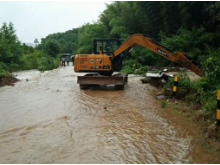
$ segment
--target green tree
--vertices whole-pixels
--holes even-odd
[[[114,3],[107,5],[107,9],[100,15],[100,22],[104,25],[104,29],[106,33],[107,33],[109,37],[120,38],[126,38],[134,32],[136,28],[136,23],[135,14],[130,14],[133,13],[135,9],[133,7],[134,2],[114,2]]]
[[[103,24],[99,23],[90,24],[88,23],[79,28],[78,35],[78,48],[77,53],[89,53],[89,54],[93,52],[93,39],[96,38],[106,38],[106,34],[102,31],[103,27]]]
[[[161,3],[161,11],[163,22],[162,21],[163,27],[163,31],[167,34],[171,34],[176,33],[180,26],[182,26],[179,24],[181,24],[179,15],[178,4],[180,2],[173,2],[175,1],[170,2],[166,1],[167,2],[163,1]],[[160,30],[162,30],[161,28]]]
[[[19,63],[19,56],[20,56],[22,52],[22,48],[21,47],[20,42],[17,37],[15,33],[15,30],[13,24],[10,22],[9,24],[5,23],[4,22],[2,26],[0,29],[0,61],[2,61],[5,63]]]
[[[38,46],[39,42],[37,38],[34,40],[35,45]]]
[[[44,48],[44,52],[51,56],[52,57],[57,57],[57,56],[60,52],[59,46],[57,42],[55,41],[51,41],[47,42]]]
[[[136,17],[136,21],[140,30],[141,33],[144,33],[149,35],[155,38],[157,38],[158,34],[159,34],[160,30],[163,30],[163,25],[162,23],[163,21],[161,13],[161,2],[143,2],[145,1],[138,2],[138,1],[135,3],[136,7],[136,11],[135,13]]]
[[[66,53],[71,53],[75,54],[77,51],[78,47],[78,28],[73,28],[75,29],[69,30],[63,33],[59,33],[51,34],[46,37],[41,39],[41,44],[38,45],[37,49],[40,50],[44,50],[45,45],[49,42],[52,41],[56,41],[58,44],[59,48],[59,52]]]
[[[208,14],[208,17],[205,25],[209,31],[214,31],[218,32],[220,29],[220,2],[213,2],[206,6],[206,9],[205,9]]]

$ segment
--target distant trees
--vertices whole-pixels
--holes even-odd
[[[49,35],[41,40],[41,45],[40,43],[37,47],[38,50],[41,50],[47,53],[48,53],[53,56],[54,55],[56,55],[53,53],[71,53],[75,54],[77,52],[78,38],[78,30],[77,28],[75,29],[69,30],[63,33],[57,33]]]

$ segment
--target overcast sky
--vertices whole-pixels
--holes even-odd
[[[60,32],[64,32],[73,28],[76,28],[86,23],[91,23],[98,20],[99,16],[106,8],[106,3],[112,3],[109,1],[0,1],[0,26],[2,26],[3,22],[8,22],[6,23],[12,22],[16,30],[16,33],[20,41],[27,43],[33,43],[36,37],[39,41],[43,38],[52,33]]]

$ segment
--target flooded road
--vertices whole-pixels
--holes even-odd
[[[8,86],[0,88],[0,163],[220,163],[218,157],[209,153],[201,144],[198,140],[200,136],[196,127],[184,120],[181,115],[177,114],[173,111],[166,110],[160,108],[160,102],[156,100],[153,94],[158,90],[147,84],[141,84],[140,77],[130,75],[125,90],[115,90],[103,87],[95,89],[85,90],[80,90],[78,85],[76,84],[77,74],[73,72],[73,68],[70,66],[53,70],[39,76],[33,78],[29,78],[27,82],[23,75],[22,80],[16,83],[14,87]]]

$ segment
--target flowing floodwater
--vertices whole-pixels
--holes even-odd
[[[50,71],[45,74],[34,74],[30,71],[26,72],[28,79],[25,76],[24,72],[15,74],[23,78],[12,87],[8,86],[0,88],[0,163],[219,163],[219,157],[209,153],[202,145],[199,140],[199,135],[196,127],[184,120],[182,116],[173,111],[162,109],[160,107],[160,102],[155,99],[153,94],[158,90],[147,84],[141,84],[140,77],[134,76],[129,76],[129,81],[124,90],[114,90],[110,87],[101,87],[88,90],[80,90],[76,82],[77,74],[73,72],[73,68],[69,66]]]

